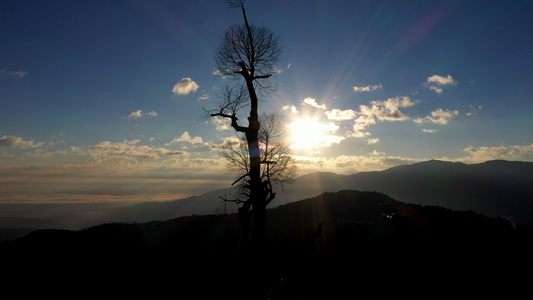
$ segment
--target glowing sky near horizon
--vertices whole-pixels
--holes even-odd
[[[202,119],[203,107],[215,107],[218,101],[216,91],[230,80],[215,76],[213,53],[223,32],[232,24],[241,22],[240,10],[226,9],[224,1],[35,1],[21,0],[0,2],[0,203],[49,201],[124,201],[168,200],[228,186],[233,181],[224,170],[216,149],[235,138],[226,121],[220,118]],[[277,93],[263,97],[259,110],[284,114],[288,123],[288,136],[299,172],[329,171],[344,174],[376,170],[432,159],[476,163],[494,159],[533,161],[533,55],[533,20],[529,15],[533,8],[532,1],[337,1],[333,0],[263,1],[248,0],[246,6],[250,21],[268,27],[279,36],[284,48],[274,80],[278,85]]]

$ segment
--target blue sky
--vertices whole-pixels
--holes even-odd
[[[224,31],[231,25],[242,21],[241,11],[227,8],[223,1],[20,1],[0,2],[0,191],[0,203],[17,202],[125,201],[170,200],[228,186],[231,182],[216,149],[235,135],[221,119],[202,119],[204,107],[217,107],[216,91],[230,81],[215,76],[213,54]],[[533,161],[533,106],[532,102],[533,40],[532,1],[259,1],[249,0],[246,5],[249,21],[268,27],[279,36],[284,48],[275,77],[279,89],[260,103],[260,111],[284,113],[289,124],[287,140],[292,146],[299,173],[329,171],[344,174],[376,170],[432,159],[474,163],[495,159]]]

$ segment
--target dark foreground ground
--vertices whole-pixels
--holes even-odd
[[[244,249],[240,246],[239,225],[235,215],[194,216],[140,224],[105,224],[79,231],[53,230],[38,230],[22,238],[0,244],[2,267],[1,294],[25,298],[36,296],[62,298],[118,298],[234,299],[343,299],[399,297],[421,298],[502,296],[509,299],[516,295],[530,294],[533,262],[533,233],[531,228],[513,224],[501,218],[493,219],[470,212],[453,211],[438,207],[412,205],[396,201],[382,194],[352,191],[341,191],[271,209],[268,214],[269,238],[260,251]]]

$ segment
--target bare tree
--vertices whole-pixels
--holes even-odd
[[[282,114],[267,114],[263,113],[260,118],[261,128],[259,132],[258,137],[261,161],[261,180],[267,193],[266,204],[267,206],[276,196],[273,185],[279,185],[282,189],[284,184],[291,183],[295,173],[295,167],[293,159],[290,153],[290,149],[285,142],[285,129],[286,125]],[[239,216],[242,225],[242,235],[244,240],[249,234],[249,225],[250,213],[247,207],[250,195],[248,182],[244,180],[248,175],[250,171],[250,162],[248,145],[245,138],[241,137],[237,142],[230,142],[223,145],[218,153],[227,161],[227,167],[237,179],[231,184],[237,186],[239,194],[235,199],[231,199],[226,196],[220,198],[225,202],[232,202],[238,204],[243,204],[242,212]]]
[[[243,200],[238,212],[242,227],[251,229],[251,241],[256,246],[261,246],[266,236],[266,205],[275,197],[271,185],[270,165],[266,160],[267,177],[263,177],[261,165],[262,161],[259,139],[259,134],[261,127],[258,112],[258,92],[262,94],[271,92],[276,89],[271,80],[271,76],[275,72],[278,59],[282,49],[279,42],[279,37],[263,26],[259,27],[248,22],[244,5],[245,0],[228,1],[229,6],[233,8],[240,8],[244,19],[244,24],[232,25],[224,34],[214,55],[216,67],[220,75],[230,77],[237,81],[243,80],[244,82],[231,87],[227,87],[220,93],[221,103],[217,109],[210,111],[210,116],[218,116],[230,119],[232,128],[239,133],[243,133],[247,148],[248,158],[243,169],[247,171],[238,181],[245,180],[243,187],[247,189],[247,199]],[[240,124],[238,114],[249,108],[248,125]],[[242,236],[246,240],[248,236]]]

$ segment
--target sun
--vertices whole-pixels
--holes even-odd
[[[298,119],[293,121],[289,125],[289,129],[290,135],[289,140],[291,148],[300,149],[313,149],[320,147],[330,146],[332,142],[338,142],[338,137],[332,134],[338,129],[338,126],[332,123],[326,124],[322,123],[318,120],[310,119]]]

